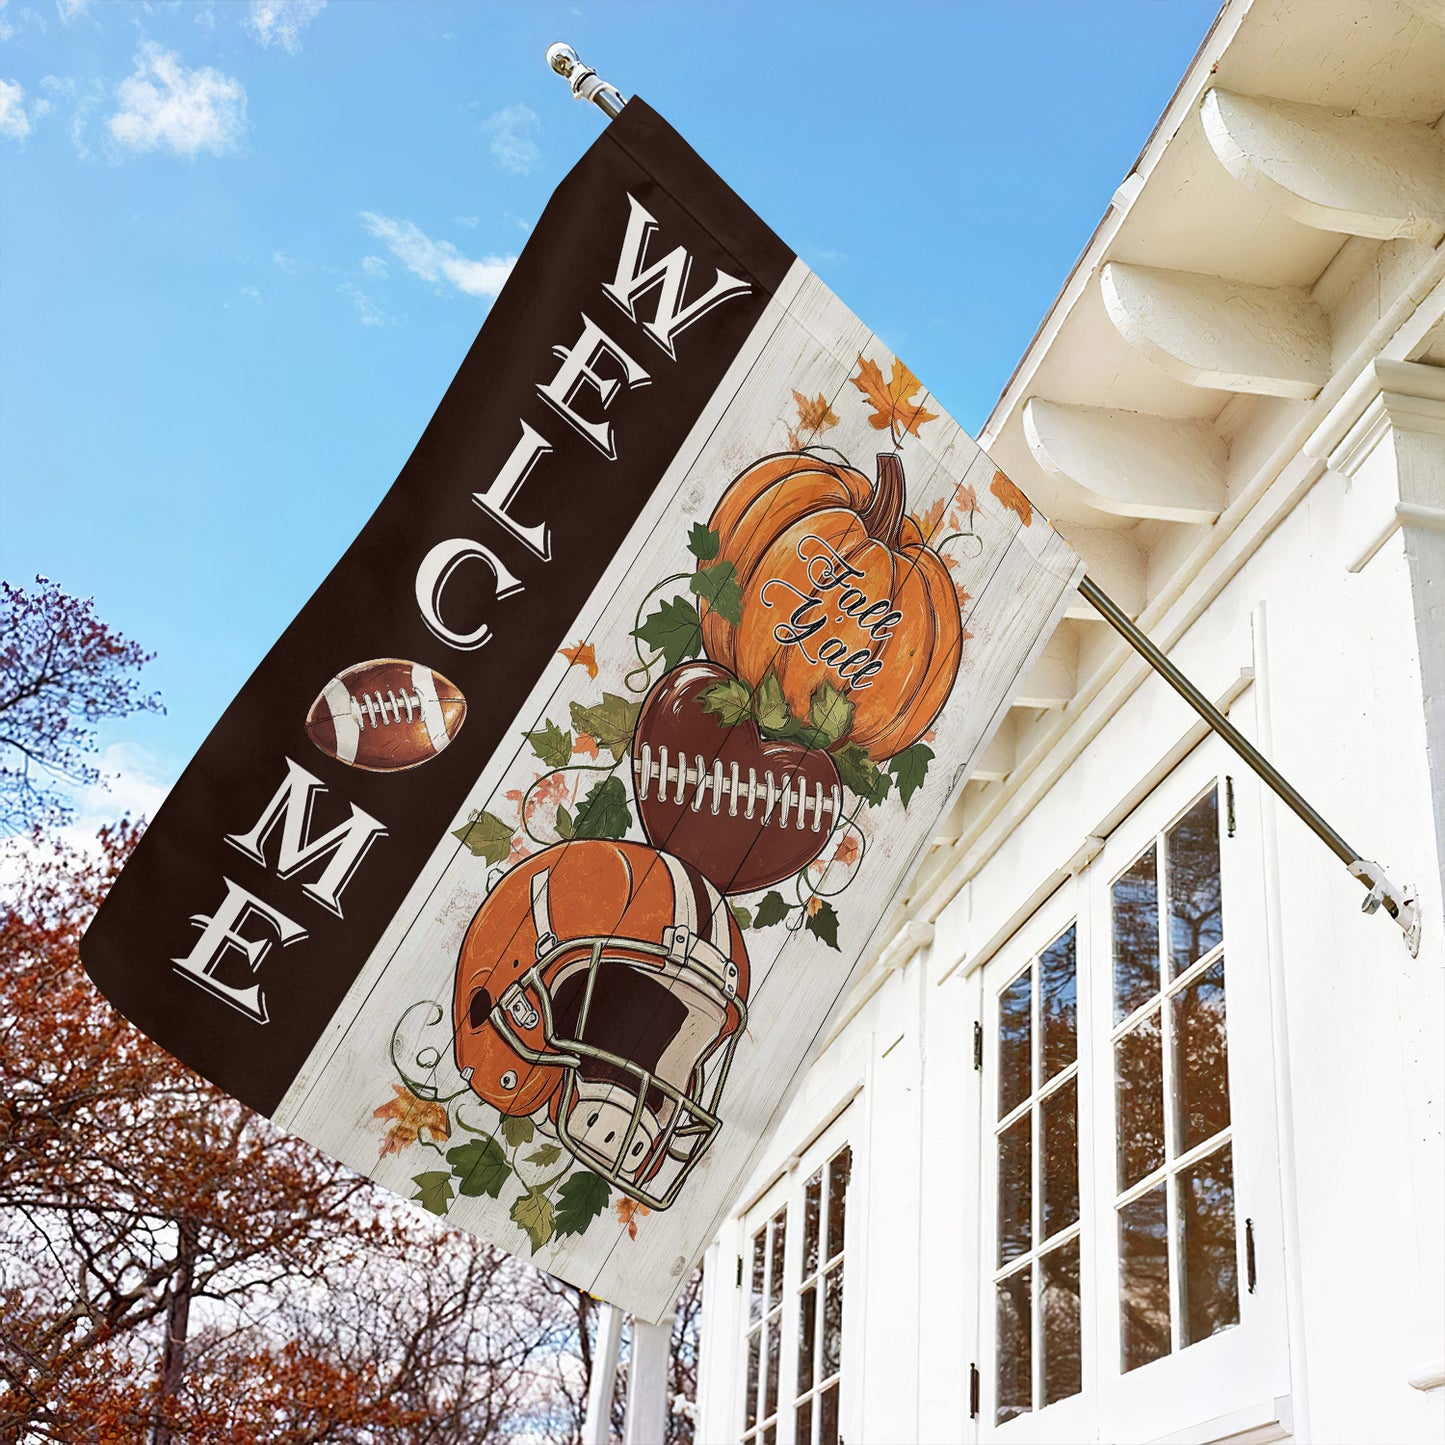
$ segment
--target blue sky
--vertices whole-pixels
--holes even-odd
[[[605,123],[543,65],[546,44],[564,38],[626,94],[644,95],[969,427],[977,430],[1168,99],[1216,10],[1211,0],[1051,0],[882,6],[839,0],[647,0],[643,3],[531,0],[0,0],[0,577],[20,583],[43,571],[158,655],[147,674],[169,711],[113,728],[106,765],[123,773],[109,800],[85,800],[83,814],[144,806],[176,775],[250,671],[363,524],[416,442],[553,186]]]

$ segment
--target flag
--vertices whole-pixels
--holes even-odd
[[[171,792],[84,938],[81,955],[94,981],[126,1016],[181,1059],[259,1112],[424,1208],[648,1320],[661,1317],[740,1192],[923,849],[1072,595],[1081,563],[911,372],[642,101],[632,100],[561,184],[418,445],[371,520],[247,682]]]

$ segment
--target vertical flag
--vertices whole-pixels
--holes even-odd
[[[941,813],[986,745],[1082,575],[1078,558],[906,368],[642,101],[632,100],[560,186],[423,437],[374,516],[243,688],[174,788],[83,940],[85,966],[113,1003],[166,1048],[253,1108],[436,1214],[648,1319],[662,1315],[736,1197]]]

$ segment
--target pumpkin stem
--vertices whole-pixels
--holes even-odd
[[[895,453],[877,454],[877,481],[867,505],[859,514],[871,539],[883,542],[891,548],[897,548],[906,500],[906,487],[901,456]]]

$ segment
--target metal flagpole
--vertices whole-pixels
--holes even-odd
[[[1094,581],[1085,575],[1079,586],[1080,594],[1192,708],[1290,808],[1312,830],[1368,890],[1362,909],[1371,914],[1382,906],[1401,928],[1411,956],[1418,956],[1421,920],[1413,888],[1395,884],[1378,863],[1362,857],[1170,660]],[[601,80],[569,45],[558,43],[548,48],[547,59],[553,70],[568,80],[575,98],[595,102],[611,120],[621,113],[625,100],[616,88]]]

